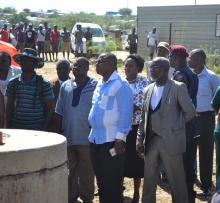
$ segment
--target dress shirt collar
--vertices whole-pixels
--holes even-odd
[[[114,80],[118,79],[119,77],[118,73],[115,71],[111,74],[111,75],[108,80],[104,82],[104,81],[102,82],[106,84],[107,83]]]
[[[207,72],[208,72],[206,67],[204,65],[202,72],[198,74],[198,76],[202,76],[207,74]]]

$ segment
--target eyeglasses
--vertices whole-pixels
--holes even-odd
[[[150,70],[155,69],[160,69],[160,67],[158,66],[152,65],[154,66],[150,66]]]
[[[101,61],[97,61],[95,65],[95,66],[99,66],[105,63],[110,63],[107,61],[103,61],[99,60]]]

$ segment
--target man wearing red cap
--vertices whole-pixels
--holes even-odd
[[[198,77],[191,70],[188,66],[187,64],[187,60],[186,60],[189,55],[185,47],[181,45],[172,45],[170,48],[170,54],[169,58],[170,64],[171,67],[175,68],[175,71],[173,77],[174,80],[185,83],[187,87],[189,95],[193,102],[194,106],[196,106],[197,102],[196,97],[198,89]],[[187,142],[186,151],[183,156],[184,160],[184,165],[186,176],[187,190],[188,188],[189,203],[194,203],[195,201],[195,193],[193,189],[194,182],[195,178],[194,167],[194,159],[195,143],[194,138],[196,133],[195,132],[195,119],[192,120],[186,123],[186,140]]]

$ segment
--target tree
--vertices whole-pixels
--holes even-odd
[[[6,7],[3,9],[2,10],[3,13],[14,14],[17,12],[15,8],[11,7]]]
[[[27,17],[27,14],[23,13],[18,13],[20,14],[15,14],[10,17],[9,19],[9,23],[12,24],[16,24],[20,22],[27,22],[28,24],[28,21],[26,17]]]
[[[119,9],[119,14],[122,16],[131,16],[132,12],[132,10],[128,8],[123,8]]]

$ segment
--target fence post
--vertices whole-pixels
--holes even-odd
[[[170,23],[169,26],[169,45],[171,45],[172,41],[172,23]]]

